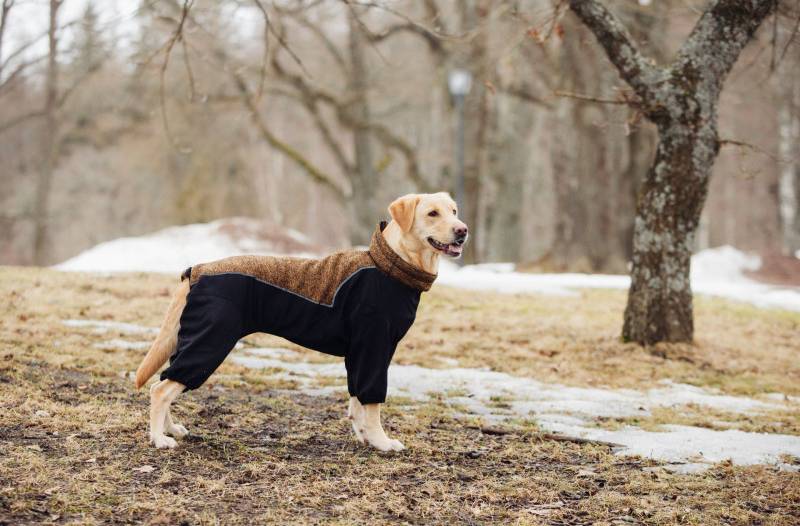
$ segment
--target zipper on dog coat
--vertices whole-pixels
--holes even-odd
[[[176,351],[170,359],[170,366],[162,372],[161,379],[171,379],[193,389],[202,385],[224,360],[240,338],[255,332],[274,334],[305,347],[345,359],[349,394],[364,404],[385,402],[388,369],[397,345],[413,323],[422,291],[428,291],[436,277],[406,262],[389,247],[382,235],[386,223],[382,222],[377,228],[367,251],[342,251],[320,259],[260,256],[239,256],[194,266],[184,271],[180,278],[190,280],[190,289],[181,318]]]

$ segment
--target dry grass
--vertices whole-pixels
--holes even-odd
[[[0,524],[72,523],[77,524],[120,523],[178,524],[327,523],[677,524],[797,524],[800,520],[800,475],[761,466],[745,468],[722,464],[701,475],[683,476],[666,473],[653,461],[617,458],[601,447],[539,441],[531,423],[521,422],[518,433],[488,437],[456,420],[441,401],[398,407],[402,400],[389,401],[387,426],[411,448],[401,454],[383,455],[355,444],[343,415],[345,396],[309,397],[291,390],[293,383],[227,363],[206,387],[179,399],[175,417],[194,432],[176,451],[159,451],[146,446],[146,394],[133,391],[124,373],[135,368],[144,351],[105,351],[92,345],[122,335],[65,327],[60,321],[67,318],[107,319],[157,326],[174,280],[148,274],[98,278],[33,269],[0,268],[0,295],[5,306],[0,314]],[[396,357],[400,362],[444,366],[439,357],[457,358],[463,366],[483,366],[569,384],[645,386],[660,377],[713,385],[732,393],[798,392],[798,366],[791,358],[799,317],[704,300],[698,304],[698,345],[639,349],[616,341],[623,294],[596,291],[579,298],[512,297],[439,290],[426,295],[417,324]],[[270,337],[257,337],[258,343],[273,342]]]
[[[441,358],[457,359],[463,367],[486,367],[520,376],[531,376],[540,380],[571,385],[646,388],[661,379],[717,388],[727,393],[749,395],[770,392],[800,395],[800,313],[759,309],[745,305],[701,297],[696,300],[696,341],[695,345],[661,344],[647,348],[622,343],[619,337],[626,295],[620,291],[585,290],[576,297],[559,297],[473,293],[451,289],[441,289],[425,297],[415,323],[396,358],[401,363],[446,367]]]
[[[615,430],[630,425],[650,431],[659,431],[660,426],[668,424],[691,426],[717,430],[735,429],[747,432],[795,435],[800,435],[800,415],[789,409],[746,414],[728,412],[694,404],[687,404],[678,406],[653,408],[648,416],[620,417],[596,417],[593,422],[599,427]]]

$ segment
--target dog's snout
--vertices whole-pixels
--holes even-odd
[[[468,229],[466,225],[462,225],[453,229],[455,238],[455,243],[460,245],[464,243],[467,237]]]

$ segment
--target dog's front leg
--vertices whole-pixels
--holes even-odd
[[[363,426],[359,427],[366,442],[370,445],[382,451],[400,451],[406,448],[400,441],[388,437],[382,427],[380,419],[380,408],[381,404],[367,404],[362,406],[356,399],[356,403],[361,406],[363,417]]]
[[[150,442],[154,444],[156,448],[173,448],[177,446],[177,442],[172,438],[165,435],[166,420],[170,405],[185,388],[182,384],[171,380],[164,380],[153,384],[150,390],[151,405],[150,408]]]
[[[352,396],[349,402],[347,415],[350,421],[357,440],[361,444],[365,444],[365,439],[363,435],[363,431],[365,424],[364,409],[363,407],[356,397]]]

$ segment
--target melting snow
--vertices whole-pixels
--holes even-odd
[[[442,395],[455,408],[483,418],[488,422],[500,422],[513,418],[531,418],[548,431],[621,444],[620,455],[642,455],[669,463],[673,471],[691,472],[703,469],[710,463],[730,459],[737,464],[770,463],[789,470],[779,459],[783,453],[800,457],[800,436],[752,433],[732,429],[721,431],[686,426],[664,425],[657,431],[647,431],[631,425],[614,431],[593,427],[591,423],[595,417],[647,416],[657,407],[679,407],[690,404],[733,413],[744,414],[797,407],[799,399],[772,392],[759,399],[725,395],[693,386],[665,381],[648,390],[587,388],[545,383],[536,380],[483,369],[459,368],[454,362],[449,369],[431,369],[418,366],[391,365],[389,372],[389,396],[398,396],[424,401],[432,395]],[[281,371],[276,375],[297,381],[303,393],[321,395],[339,391],[344,387],[319,387],[319,377],[338,377],[344,385],[345,371],[343,363],[313,363],[297,360],[302,354],[285,348],[247,348],[240,343],[231,358],[236,363],[255,368],[271,368]],[[63,324],[72,327],[90,329],[97,334],[114,330],[131,335],[154,334],[158,329],[133,324],[101,320],[63,320]],[[145,349],[150,343],[113,339],[97,345],[109,349]],[[505,403],[498,407],[497,400]]]
[[[170,227],[145,236],[121,238],[99,244],[66,261],[56,265],[56,269],[70,271],[109,272],[135,271],[177,273],[194,264],[237,255],[258,253],[264,255],[290,252],[293,256],[314,256],[310,240],[302,233],[282,227],[266,227],[258,221],[246,218],[229,218],[207,223]],[[266,231],[273,235],[274,239],[265,239],[262,235]],[[291,246],[295,250],[286,250]]]
[[[593,417],[647,416],[654,408],[691,404],[734,413],[748,413],[780,408],[796,408],[800,400],[774,392],[759,399],[722,395],[692,386],[664,382],[647,391],[568,387],[486,370],[458,368],[454,361],[450,370],[394,365],[390,369],[390,394],[425,400],[430,393],[443,393],[447,400],[491,422],[514,418],[534,418],[544,429],[625,445],[620,454],[640,455],[679,464],[678,469],[686,472],[704,468],[706,464],[730,458],[737,464],[769,463],[780,465],[779,456],[786,453],[800,457],[800,436],[748,433],[733,429],[722,431],[675,425],[664,426],[658,431],[647,431],[631,426],[613,431],[591,427]],[[266,240],[257,239],[249,220],[237,219],[169,228],[147,236],[117,239],[97,246],[57,266],[61,270],[177,272],[196,263],[244,253],[276,253]],[[692,288],[697,293],[728,298],[760,306],[800,311],[800,287],[780,287],[762,284],[747,278],[743,271],[759,269],[760,259],[727,246],[699,252],[692,259]],[[628,289],[628,276],[576,274],[532,274],[515,272],[512,264],[473,265],[460,268],[448,261],[443,261],[437,283],[467,289],[497,291],[503,293],[536,293],[565,296],[584,288]],[[274,367],[298,382],[305,392],[317,394],[341,388],[318,387],[315,376],[345,377],[343,363],[310,363],[293,361],[298,355],[291,350],[273,349],[252,349],[234,354],[233,361],[252,367]],[[100,320],[64,320],[66,326],[91,329],[95,333],[114,331],[130,334],[156,334],[157,329],[131,324]],[[149,344],[118,339],[103,343],[106,348],[141,349]],[[233,235],[221,225],[225,221],[241,229],[245,235]],[[296,242],[306,241],[301,233],[283,231]],[[492,397],[507,401],[507,408],[498,408]]]
[[[758,270],[761,265],[760,257],[746,254],[730,246],[724,246],[699,252],[692,257],[691,278],[692,289],[696,293],[726,298],[749,303],[765,308],[780,308],[800,312],[800,287],[785,287],[763,284],[747,278],[743,272]],[[543,273],[539,274],[514,272],[513,264],[470,265],[460,268],[451,262],[443,260],[437,283],[465,289],[493,291],[503,293],[536,293],[563,296],[577,295],[577,289],[593,288],[620,289],[629,289],[630,281],[629,276],[595,274]]]
[[[90,320],[68,319],[61,322],[67,326],[80,328],[85,327],[92,328],[92,332],[99,333],[104,333],[113,330],[128,334],[157,334],[159,329],[134,324],[102,320]]]
[[[93,344],[97,348],[108,350],[124,349],[127,350],[137,350],[146,349],[151,345],[147,342],[133,342],[121,339],[113,339],[109,341]]]
[[[710,463],[730,459],[737,464],[779,463],[781,454],[800,456],[800,436],[742,432],[734,429],[721,431],[685,426],[665,425],[658,431],[648,431],[632,426],[613,431],[592,427],[591,420],[596,417],[648,416],[654,408],[693,404],[713,409],[742,414],[786,408],[779,396],[768,396],[768,401],[719,394],[693,386],[665,381],[650,390],[583,388],[544,383],[535,380],[487,370],[462,368],[432,369],[416,366],[391,365],[389,372],[389,395],[424,400],[434,393],[459,393],[446,400],[490,422],[499,422],[511,418],[534,418],[543,429],[591,439],[617,443],[624,446],[618,453],[625,455],[638,455],[677,464],[670,469],[687,472],[703,469]],[[336,392],[338,388],[315,388],[317,377],[346,377],[343,363],[286,362],[280,358],[298,353],[273,349],[251,349],[231,357],[235,362],[249,367],[278,369],[286,372],[282,375],[298,382],[303,389],[318,393]],[[507,409],[497,408],[494,402],[498,397],[509,405]]]
[[[208,223],[171,227],[145,236],[122,238],[100,244],[56,266],[59,270],[104,272],[143,271],[176,273],[194,264],[240,254],[286,254],[314,257],[314,250],[306,235],[280,226],[266,226],[256,220],[243,218],[229,218]],[[743,272],[756,270],[762,265],[759,257],[746,254],[729,245],[702,251],[692,257],[691,287],[697,293],[728,298],[770,308],[781,308],[800,311],[800,287],[784,287],[762,284],[747,278]],[[594,288],[627,290],[630,282],[628,275],[612,275],[565,273],[561,274],[538,274],[514,272],[514,265],[509,263],[473,265],[460,268],[450,261],[442,261],[437,283],[465,289],[495,291],[503,293],[535,293],[558,296],[576,295],[579,289]],[[265,239],[265,232],[273,235],[274,239]]]

